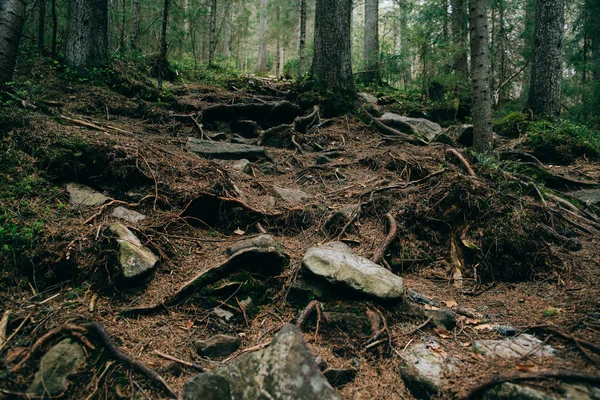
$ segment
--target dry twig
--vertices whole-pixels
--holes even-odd
[[[389,230],[388,234],[383,242],[376,250],[374,254],[371,259],[371,261],[377,264],[381,261],[385,253],[391,244],[397,233],[397,224],[394,218],[390,212],[385,215],[389,223]]]

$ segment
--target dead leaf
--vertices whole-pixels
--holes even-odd
[[[190,320],[188,322],[187,320],[186,326],[186,330],[188,330],[192,328],[194,324],[194,322]]]
[[[474,329],[478,331],[492,331],[493,329],[493,325],[488,323],[487,324],[483,324],[475,326]]]
[[[537,365],[529,364],[526,364],[522,365],[516,365],[515,367],[517,371],[524,372],[533,372],[538,371],[538,369]]]
[[[456,307],[458,306],[457,302],[453,300],[446,300],[441,302],[444,303],[447,308],[451,308]]]
[[[470,325],[477,325],[481,323],[481,320],[479,319],[465,318],[464,323]]]
[[[423,308],[427,310],[439,310],[439,308],[437,307],[431,306],[427,304],[426,304],[422,306],[424,307]]]
[[[460,344],[462,345],[460,346],[467,348],[465,347],[470,347],[471,345],[471,343],[469,342],[464,342]]]
[[[234,231],[234,235],[235,234],[239,236],[243,236],[245,233],[246,232],[238,228]]]
[[[439,336],[444,339],[450,339],[454,338],[453,334],[447,330],[434,328],[434,330],[438,335]]]

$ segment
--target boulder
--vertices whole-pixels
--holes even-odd
[[[57,344],[47,353],[41,358],[39,371],[35,374],[34,379],[28,390],[28,394],[41,398],[48,396],[49,398],[61,396],[68,388],[68,376],[72,374],[81,366],[85,363],[86,356],[83,349],[78,343],[74,342],[70,339],[65,339]]]
[[[274,186],[275,191],[281,198],[287,202],[292,203],[303,203],[305,200],[310,198],[311,196],[300,190],[296,189],[290,189]]]
[[[146,216],[140,213],[133,210],[130,210],[124,207],[120,206],[114,209],[111,215],[116,218],[120,219],[133,224],[136,224],[146,219]]]
[[[558,398],[540,390],[517,384],[506,382],[487,391],[481,398],[483,400],[553,400],[558,400]]]
[[[71,204],[77,207],[93,207],[102,205],[111,199],[103,194],[87,186],[81,184],[75,183],[68,183],[65,187],[69,195],[69,200]]]
[[[234,315],[232,312],[225,310],[221,308],[217,307],[218,308],[213,309],[212,313],[216,316],[226,321],[229,321]]]
[[[358,96],[360,100],[366,103],[376,105],[378,101],[378,98],[375,96],[371,94],[365,93],[358,93]]]
[[[135,235],[125,226],[119,222],[110,224],[109,229],[118,236],[117,240],[119,247],[119,266],[122,277],[126,279],[130,279],[138,277],[153,269],[158,261],[158,257],[149,249],[143,245]]]
[[[590,206],[600,206],[600,190],[596,189],[589,190],[582,190],[571,193],[574,197]]]
[[[199,355],[211,358],[216,357],[225,357],[231,354],[237,350],[241,343],[240,338],[232,336],[220,334],[217,334],[205,340],[198,340],[193,343],[194,346]]]
[[[341,285],[367,295],[384,300],[400,299],[404,292],[403,280],[395,274],[365,258],[355,255],[348,246],[340,242],[332,242],[319,247],[309,248],[303,259],[303,266],[314,275],[321,277],[332,283]]]
[[[294,400],[310,400],[315,399],[326,400],[341,399],[340,395],[329,383],[321,373],[312,355],[303,338],[302,332],[293,325],[286,325],[277,334],[270,345],[265,349],[244,355],[235,362],[212,371],[200,374],[184,383],[183,400],[209,399],[216,400],[251,399]]]
[[[457,360],[446,354],[440,347],[438,343],[432,341],[427,343],[417,343],[407,348],[402,354],[400,366],[400,374],[406,386],[415,397],[421,399],[428,399],[438,394],[441,390],[445,382],[442,377],[445,370],[452,371],[457,367]]]
[[[458,125],[454,125],[448,128],[446,132],[448,136],[452,138],[455,142],[468,147],[473,146],[473,125],[463,124]]]
[[[233,169],[240,172],[250,175],[252,174],[252,165],[250,161],[246,159],[243,159],[236,161],[232,166]]]
[[[475,341],[475,348],[486,355],[491,355],[506,359],[514,358],[518,358],[528,354],[533,356],[546,357],[555,356],[555,349],[548,345],[543,345],[542,341],[530,334],[521,334],[514,337],[501,340],[483,340]]]
[[[411,118],[392,113],[385,113],[380,119],[381,122],[393,128],[403,131],[404,129],[404,123],[408,123],[414,126],[422,137],[428,141],[432,141],[442,130],[442,127],[438,124],[424,118]]]
[[[252,161],[265,158],[269,159],[270,157],[267,153],[264,147],[254,146],[245,144],[241,144],[221,142],[210,141],[193,138],[188,138],[186,145],[187,150],[201,157],[213,159],[247,159]]]

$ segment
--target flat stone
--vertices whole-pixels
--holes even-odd
[[[65,339],[56,345],[41,358],[39,371],[35,375],[33,381],[28,390],[28,393],[37,397],[57,397],[67,391],[68,387],[68,376],[75,372],[81,366],[85,363],[86,356],[83,349],[78,343],[74,342],[70,339]]]
[[[193,343],[194,346],[199,355],[211,358],[216,357],[225,357],[231,354],[237,350],[241,344],[240,338],[227,335],[217,334],[205,340],[198,340]]]
[[[271,247],[275,248],[279,248],[281,247],[272,235],[266,234],[262,234],[255,237],[247,239],[242,241],[236,242],[227,248],[226,251],[228,255],[232,255],[242,250],[253,248],[267,248]]]
[[[428,141],[432,141],[442,130],[442,127],[438,124],[424,118],[411,118],[392,113],[385,113],[380,119],[381,122],[391,127],[401,130],[405,129],[402,123],[408,123],[414,126],[418,131],[420,135]]]
[[[307,199],[312,197],[301,190],[295,189],[291,189],[274,186],[275,192],[284,200],[290,203],[303,203]]]
[[[217,307],[211,312],[222,319],[226,320],[224,321],[228,321],[235,315],[229,311],[225,310],[221,308]]]
[[[319,247],[309,248],[303,259],[303,266],[314,275],[324,278],[331,283],[338,284],[376,298],[388,300],[401,298],[404,292],[403,279],[382,267],[365,258],[355,255],[348,246],[340,242],[332,242]]]
[[[116,218],[118,218],[130,223],[135,224],[140,222],[147,218],[146,216],[140,213],[133,210],[130,210],[121,206],[114,209],[111,215]]]
[[[250,353],[243,356],[233,363],[196,376],[184,384],[183,400],[209,399],[216,400],[251,399],[290,400],[341,400],[340,394],[332,387],[319,370],[311,353],[305,342],[301,331],[293,325],[286,325],[277,334],[270,345],[265,349]]]
[[[373,105],[377,104],[378,100],[379,99],[375,96],[371,94],[365,93],[358,93],[358,97],[363,101],[369,104],[373,104]]]
[[[337,388],[341,387],[355,380],[355,378],[358,371],[357,369],[349,368],[328,368],[322,373],[331,385]]]
[[[407,348],[402,354],[402,361],[400,364],[400,373],[406,386],[415,397],[421,399],[428,399],[438,394],[441,390],[445,382],[442,376],[445,370],[451,371],[455,369],[457,361],[442,351],[440,345],[434,341],[428,343],[417,343]]]
[[[483,340],[475,341],[475,346],[477,350],[489,356],[495,356],[506,359],[522,357],[527,354],[534,356],[545,357],[555,356],[555,349],[548,345],[543,345],[541,340],[529,334],[521,334],[514,337],[501,340]]]
[[[241,159],[232,164],[232,168],[237,171],[250,175],[252,174],[252,165],[250,161],[246,159]]]
[[[270,158],[264,147],[242,144],[210,141],[193,138],[188,138],[186,145],[187,150],[201,157],[212,159],[247,159],[252,161],[264,158]]]
[[[594,189],[589,190],[582,190],[571,193],[574,197],[590,206],[600,206],[600,190]]]
[[[111,199],[103,194],[87,186],[81,184],[75,183],[69,183],[65,186],[69,196],[69,200],[72,205],[76,206],[87,207],[100,206],[105,203]]]
[[[143,245],[135,235],[124,225],[118,222],[110,224],[109,229],[118,236],[117,240],[119,247],[119,266],[122,277],[126,279],[132,279],[141,276],[154,268],[158,261],[158,257],[149,249]]]

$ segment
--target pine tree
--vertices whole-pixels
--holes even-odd
[[[25,0],[0,0],[0,85],[4,84],[12,79],[24,21],[25,9]]]
[[[102,65],[106,62],[108,47],[108,7],[107,0],[70,0],[68,13],[69,27],[65,49],[65,57],[68,64],[75,67],[92,66]]]

